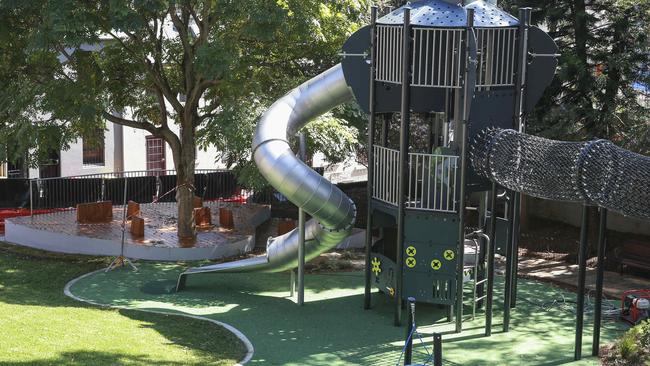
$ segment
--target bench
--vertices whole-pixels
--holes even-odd
[[[639,269],[650,271],[650,244],[643,243],[634,241],[622,243],[622,245],[616,248],[614,252],[616,258],[619,263],[620,273],[622,274],[625,267],[633,267]]]

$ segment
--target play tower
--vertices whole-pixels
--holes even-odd
[[[448,319],[455,319],[457,332],[462,330],[464,282],[472,282],[472,308],[484,301],[487,309],[486,332],[490,333],[495,250],[498,244],[507,254],[509,260],[506,289],[506,317],[511,306],[516,256],[517,223],[519,196],[511,191],[497,196],[496,186],[475,174],[469,163],[468,141],[488,127],[524,130],[526,117],[552,79],[556,65],[557,47],[545,32],[530,25],[530,9],[520,9],[518,19],[495,6],[482,1],[423,0],[411,2],[378,18],[377,11],[373,10],[371,24],[355,33],[344,46],[342,65],[346,80],[360,106],[369,113],[368,140],[368,196],[365,307],[370,308],[372,286],[395,298],[395,323],[400,324],[403,303],[407,297],[415,297],[417,301],[448,306]],[[490,242],[496,229],[508,234],[499,236],[500,243]],[[468,224],[469,210],[478,213],[473,225]],[[481,203],[476,207],[469,207],[470,197],[478,197]],[[500,200],[505,214],[493,215]],[[415,137],[421,140],[424,133],[426,144],[414,144]],[[400,138],[390,141],[388,136],[397,132]]]

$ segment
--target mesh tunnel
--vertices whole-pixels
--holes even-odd
[[[568,142],[552,140],[504,129],[486,129],[477,134],[471,143],[470,154],[472,164],[477,174],[489,179],[509,189],[535,197],[552,200],[578,202],[600,206],[627,216],[650,220],[650,158],[621,148],[606,140],[597,140],[586,142]]]

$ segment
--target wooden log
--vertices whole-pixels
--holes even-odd
[[[220,208],[219,211],[219,223],[222,228],[229,229],[234,229],[234,219],[232,210],[228,208]]]
[[[130,231],[133,237],[136,238],[144,238],[145,234],[144,229],[144,219],[138,216],[135,216],[131,218],[130,227]]]
[[[110,201],[100,201],[102,202],[85,203],[81,204],[77,204],[76,209],[77,218],[77,222],[81,224],[100,223],[108,223],[112,221],[113,217],[112,202]]]
[[[211,211],[209,207],[203,207],[201,208],[195,208],[194,211],[194,215],[195,223],[197,227],[202,227],[211,226],[212,222]]]
[[[141,210],[140,212],[140,207],[139,203],[132,201],[128,201],[127,208],[127,220],[129,220],[132,218],[136,216],[140,216]]]
[[[296,228],[297,224],[296,225],[296,220],[290,219],[284,219],[279,222],[277,231],[277,235],[279,236],[287,233],[291,231]]]

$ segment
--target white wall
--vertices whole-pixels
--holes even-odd
[[[127,127],[123,127],[123,138],[124,156],[123,161],[124,167],[124,171],[146,170],[146,136],[150,134],[144,130]],[[170,158],[169,152],[167,155],[167,162],[169,163]]]
[[[81,137],[66,150],[60,152],[61,176],[69,176],[110,172],[121,171],[137,171],[146,170],[146,137],[151,134],[144,130],[121,126],[108,122],[105,134],[105,165],[83,165],[83,145]],[[225,168],[224,163],[214,161],[218,154],[217,148],[211,147],[206,150],[197,149],[196,164],[196,169],[212,169]],[[171,148],[167,144],[165,154],[167,170],[175,170]],[[29,178],[39,178],[39,168],[29,168]],[[169,126],[174,133],[178,134],[180,128],[176,125]]]
[[[69,150],[61,151],[60,156],[61,176],[69,176],[100,173],[111,172],[115,170],[115,156],[113,153],[115,146],[115,126],[111,123],[107,123],[104,141],[104,165],[83,165],[83,143],[80,137],[76,143],[71,144]]]
[[[147,131],[126,127],[125,126],[123,131],[124,145],[124,171],[146,170],[146,136],[150,135]],[[205,151],[197,149],[196,164],[196,169],[215,169],[226,167],[221,163],[216,163],[215,158],[218,153],[215,147],[210,147]],[[170,147],[167,144],[165,153],[166,163],[166,169],[170,170],[174,170],[173,154]],[[174,133],[178,133],[179,129],[175,124],[169,127]]]

